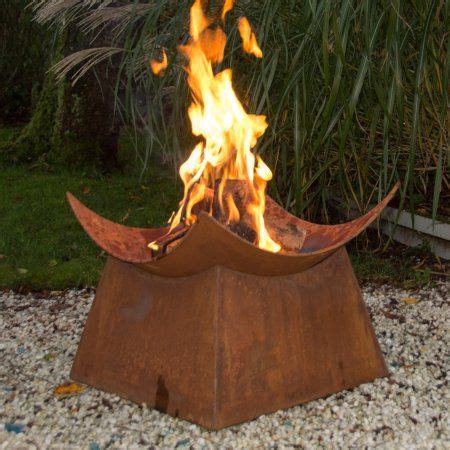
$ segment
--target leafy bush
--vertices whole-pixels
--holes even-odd
[[[436,216],[441,200],[449,197],[449,185],[446,175],[448,139],[446,122],[449,63],[448,39],[449,7],[443,0],[401,2],[397,0],[314,0],[306,2],[291,0],[239,0],[227,19],[229,38],[224,66],[231,65],[240,97],[251,112],[266,114],[270,125],[257,149],[275,171],[276,177],[271,193],[289,209],[311,219],[328,220],[330,200],[352,204],[362,211],[373,201],[382,197],[399,178],[402,182],[400,206],[408,205],[412,211],[422,208]],[[64,59],[57,67],[61,77],[76,67],[75,79],[98,62],[119,55],[121,80],[117,85],[117,102],[125,118],[133,122],[148,138],[147,146],[138,154],[144,167],[148,162],[151,151],[158,150],[178,164],[190,148],[190,134],[185,112],[189,98],[176,47],[188,38],[188,15],[190,3],[167,0],[132,2],[126,5],[101,0],[60,2],[56,6],[47,0],[38,0],[38,18],[63,25],[80,18],[79,27],[99,33],[106,24],[114,25],[110,46],[78,52]],[[246,15],[254,27],[265,56],[261,61],[242,55],[241,44],[236,32],[236,18],[241,15]],[[168,50],[170,67],[165,78],[151,77],[148,66],[149,59],[160,56],[162,46]],[[211,9],[219,7],[222,2],[214,1],[208,3]]]

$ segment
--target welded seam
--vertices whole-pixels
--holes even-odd
[[[217,428],[217,421],[218,400],[219,378],[219,310],[220,306],[221,308],[222,295],[220,283],[221,270],[221,266],[216,266],[215,293],[216,297],[215,301],[214,320],[214,364],[214,395],[213,418],[213,426]]]

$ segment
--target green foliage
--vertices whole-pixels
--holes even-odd
[[[412,288],[418,286],[414,271],[411,266],[411,260],[406,264],[404,259],[401,264],[399,260],[384,258],[369,252],[364,252],[353,249],[350,253],[350,257],[353,267],[358,278],[363,281],[403,285],[408,281],[408,287]]]
[[[415,274],[415,280],[418,286],[422,287],[427,285],[430,283],[431,279],[431,273],[430,269],[427,268],[422,271],[416,271]]]
[[[296,214],[314,220],[328,221],[330,198],[355,205],[362,213],[372,201],[380,200],[398,179],[402,182],[400,205],[436,216],[450,197],[448,176],[448,80],[450,56],[448,42],[449,2],[444,0],[402,2],[398,0],[318,0],[303,2],[288,0],[237,0],[235,7],[227,17],[226,27],[229,37],[225,61],[217,70],[230,65],[234,71],[234,81],[240,97],[250,112],[267,115],[269,126],[257,149],[274,170],[275,178],[270,187],[273,196]],[[35,0],[38,20],[51,22],[59,27],[76,26],[88,33],[99,33],[107,26],[111,34],[110,45],[76,51],[57,64],[58,74],[63,76],[71,71],[76,80],[98,63],[110,62],[119,75],[116,86],[116,104],[121,115],[147,137],[146,145],[137,148],[137,159],[144,168],[148,166],[152,152],[157,151],[178,166],[193,146],[186,114],[189,98],[177,46],[188,38],[188,17],[190,2],[175,2],[171,0],[137,1],[117,5],[106,0],[52,2],[48,0]],[[254,28],[264,53],[262,61],[243,54],[235,20],[241,15],[247,16]],[[167,49],[170,66],[165,77],[152,77],[148,66],[149,58],[160,58],[162,47]],[[208,2],[211,15],[223,2]]]
[[[8,142],[4,145],[4,152],[10,155],[10,159],[14,161],[31,161],[35,162],[51,151],[53,142],[54,130],[57,125],[55,123],[55,117],[58,106],[58,99],[60,91],[64,89],[63,85],[58,86],[53,73],[49,72],[46,76],[39,98],[30,121],[15,140]]]
[[[23,129],[18,137],[2,144],[0,150],[5,156],[1,159],[20,163],[27,162],[54,166],[65,164],[87,167],[96,167],[106,171],[117,166],[117,143],[119,136],[118,122],[114,120],[114,102],[110,85],[108,90],[107,76],[102,66],[99,75],[92,71],[74,86],[66,80],[57,80],[53,71],[48,71],[30,121]],[[63,32],[56,36],[54,48],[48,50],[48,68],[53,63],[62,59],[65,52],[76,44],[78,39],[76,33]]]
[[[27,8],[28,0],[0,0],[0,106],[0,123],[12,123],[27,120],[32,106],[36,99],[36,94],[39,90],[44,74],[46,62],[45,50],[45,30],[33,21],[33,12]]]
[[[251,112],[266,114],[270,125],[257,150],[275,171],[276,177],[271,186],[272,194],[289,209],[312,220],[328,220],[329,200],[333,196],[364,211],[370,202],[381,198],[397,180],[402,180],[400,205],[407,205],[412,212],[420,206],[434,215],[438,212],[441,198],[448,198],[448,181],[445,172],[448,162],[447,94],[449,57],[446,25],[449,21],[449,4],[443,0],[402,2],[398,0],[330,0],[303,2],[288,0],[238,1],[226,21],[229,40],[226,59],[221,67],[230,65],[234,70],[234,81],[242,100]],[[117,99],[124,116],[147,134],[148,142],[139,156],[144,166],[153,150],[158,150],[177,165],[190,150],[190,136],[186,113],[189,98],[176,46],[187,38],[188,2],[176,7],[170,0],[160,0],[151,4],[136,1],[126,9],[116,10],[116,35],[111,47],[122,48],[120,69],[122,80],[126,80],[125,96]],[[236,31],[236,18],[244,13],[255,29],[265,55],[262,61],[242,55],[241,43]],[[170,67],[165,78],[152,77],[148,69],[148,59],[160,56],[162,46],[168,49]],[[97,28],[101,17],[107,22],[107,13],[95,8],[88,11],[83,23],[86,28]],[[90,67],[101,56],[79,53],[73,60]],[[70,65],[63,65],[59,69],[66,71]]]

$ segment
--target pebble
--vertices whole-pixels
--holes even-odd
[[[109,448],[192,448],[196,449],[231,448],[369,448],[418,449],[427,448],[450,449],[449,390],[449,296],[450,284],[440,281],[432,286],[413,291],[395,288],[385,285],[364,285],[363,292],[391,376],[299,406],[260,417],[253,421],[216,432],[209,432],[188,422],[165,415],[143,405],[136,405],[115,395],[101,392],[90,387],[74,395],[58,396],[54,394],[55,387],[68,382],[71,365],[94,293],[90,290],[55,291],[47,295],[31,294],[22,295],[9,291],[0,292],[0,449],[47,448],[81,448],[95,450]]]

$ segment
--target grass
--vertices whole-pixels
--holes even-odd
[[[423,284],[416,274],[414,267],[417,263],[412,254],[401,259],[395,258],[390,258],[385,255],[379,255],[369,251],[365,252],[358,251],[354,248],[350,246],[349,251],[352,264],[358,279],[365,282],[384,283],[392,284],[405,287],[419,287]]]
[[[413,280],[413,271],[410,267],[403,265],[396,267],[393,261],[391,261],[375,256],[371,253],[362,253],[355,251],[350,254],[350,258],[355,271],[358,275],[359,279],[370,281],[391,283],[403,280]]]
[[[18,127],[8,126],[6,127],[0,127],[0,143],[4,142],[8,142],[10,141],[19,134],[22,127],[16,126]]]
[[[31,290],[56,290],[74,287],[96,285],[105,259],[103,252],[89,239],[77,222],[65,199],[65,191],[70,191],[87,205],[106,217],[126,225],[151,226],[163,224],[177,203],[179,195],[177,188],[166,172],[154,170],[145,184],[139,184],[135,175],[113,174],[108,177],[67,169],[52,173],[21,166],[10,167],[0,167],[0,287]]]

